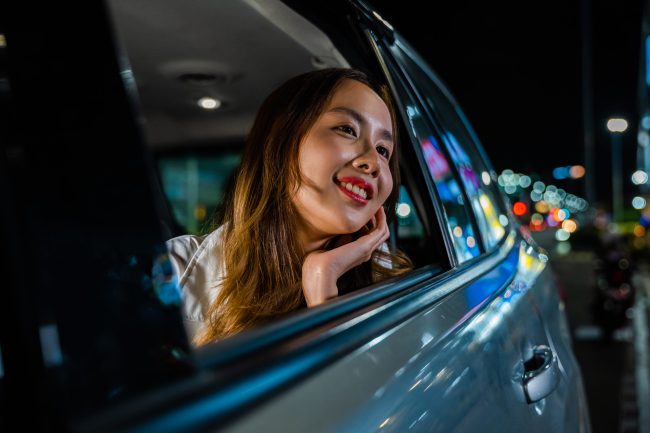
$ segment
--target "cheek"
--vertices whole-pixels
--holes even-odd
[[[381,195],[380,193],[382,203],[385,202],[388,197],[392,191],[394,185],[393,184],[393,179],[389,171],[382,180],[382,184]]]

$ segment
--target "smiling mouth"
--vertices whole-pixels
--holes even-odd
[[[366,204],[372,198],[373,190],[371,185],[358,178],[343,178],[339,179],[334,179],[340,190],[349,197],[359,203]]]

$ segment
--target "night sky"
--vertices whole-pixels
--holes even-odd
[[[426,13],[422,2],[411,0],[389,1],[376,0],[371,3],[427,60],[454,95],[472,124],[498,171],[508,168],[521,172],[536,172],[544,179],[551,180],[552,169],[558,166],[584,164],[582,81],[582,41],[580,0],[556,0],[541,2],[429,2]],[[623,139],[626,181],[634,168],[636,155],[637,93],[643,0],[618,2],[599,0],[591,3],[593,106],[593,121],[596,144],[595,160],[598,198],[608,200],[611,193],[611,162],[609,137],[605,127],[606,119],[612,115],[625,116],[631,125]],[[563,186],[578,194],[584,194],[583,182],[574,180]]]

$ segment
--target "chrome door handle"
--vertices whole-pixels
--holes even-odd
[[[523,386],[526,397],[528,403],[534,403],[548,396],[558,386],[560,379],[560,373],[557,359],[553,352],[548,346],[540,345],[533,348],[533,357],[524,363],[524,371]]]

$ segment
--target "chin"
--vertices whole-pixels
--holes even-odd
[[[366,223],[366,222],[361,223],[349,221],[343,225],[338,227],[337,233],[342,235],[345,234],[352,234],[357,232],[362,228],[363,228]]]

